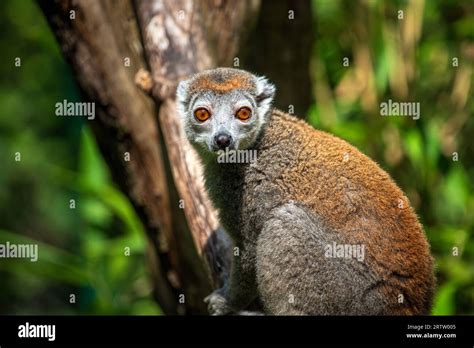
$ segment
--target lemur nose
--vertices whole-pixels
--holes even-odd
[[[215,136],[215,142],[219,148],[219,149],[223,150],[228,147],[231,143],[231,136],[225,133],[220,133]]]

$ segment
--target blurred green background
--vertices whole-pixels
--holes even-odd
[[[438,286],[432,314],[474,314],[474,132],[472,92],[474,52],[474,1],[349,1],[323,0],[312,2],[316,32],[311,68],[316,103],[309,110],[308,119],[315,127],[331,132],[351,142],[385,168],[408,195],[424,226],[435,258]],[[161,314],[160,307],[152,299],[146,256],[145,232],[129,201],[114,185],[85,118],[61,118],[54,115],[56,102],[81,100],[71,72],[62,58],[56,42],[36,4],[30,0],[5,0],[0,2],[1,59],[0,72],[0,243],[39,243],[41,255],[39,261],[0,259],[0,314]],[[381,117],[379,104],[388,100],[421,102],[421,117],[416,121],[408,117]],[[21,67],[14,66],[16,57],[21,58]],[[75,209],[70,208],[71,198],[75,203]],[[14,161],[19,152],[22,161]],[[342,65],[346,56],[350,64]],[[71,303],[71,295],[75,295],[75,303]]]

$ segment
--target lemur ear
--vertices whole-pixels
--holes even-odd
[[[176,93],[176,99],[178,103],[183,103],[186,101],[187,97],[187,91],[189,83],[189,81],[187,80],[183,80],[179,82]]]
[[[261,110],[262,114],[266,114],[270,108],[275,94],[276,89],[274,85],[268,81],[265,77],[257,77],[256,82],[257,90],[257,94],[256,99],[258,107]]]
[[[183,80],[179,82],[176,93],[176,101],[177,109],[181,117],[185,117],[186,113],[187,106],[188,90],[189,84],[189,80]]]
[[[273,100],[274,95],[276,90],[274,85],[267,80],[267,78],[263,77],[257,77],[256,86],[257,84],[257,96],[256,98],[258,103],[265,100],[269,99]]]

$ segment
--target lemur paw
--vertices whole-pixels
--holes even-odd
[[[208,296],[204,300],[204,302],[208,303],[208,310],[210,314],[216,316],[221,315],[225,315],[230,314],[233,310],[228,303],[227,299],[224,295],[222,289],[218,289],[213,292]]]

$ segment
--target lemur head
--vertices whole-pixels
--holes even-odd
[[[199,73],[186,80],[180,82],[177,91],[177,103],[178,111],[182,120],[187,138],[198,149],[210,152],[216,152],[227,148],[239,150],[250,148],[255,142],[267,119],[276,88],[263,77],[258,77],[245,71],[231,68],[218,68]]]

